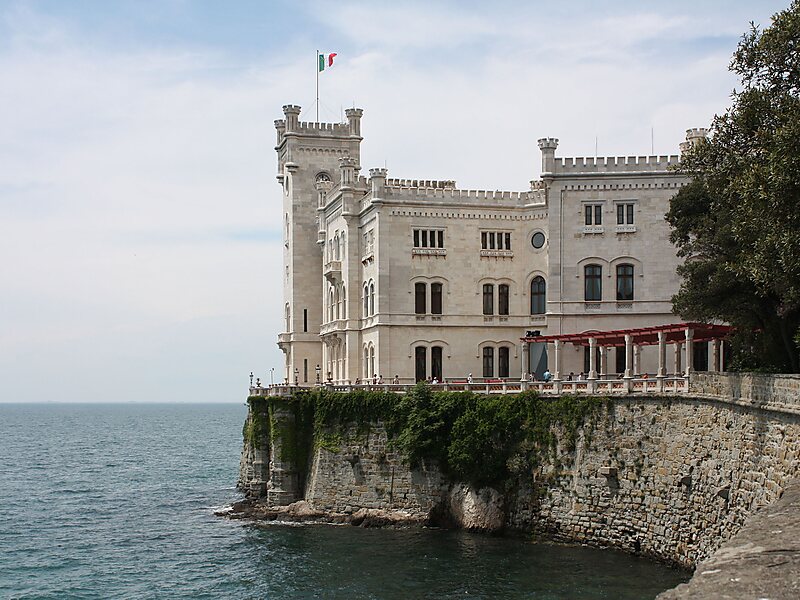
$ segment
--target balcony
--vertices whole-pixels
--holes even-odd
[[[632,224],[620,224],[615,226],[615,231],[617,234],[621,234],[636,233],[636,226]]]
[[[329,281],[341,280],[342,273],[341,272],[341,261],[337,260],[326,262],[323,268],[323,274],[325,278]]]
[[[320,335],[325,335],[333,332],[340,331],[344,331],[346,327],[346,319],[337,319],[332,321],[322,324],[320,328]]]
[[[583,234],[593,235],[598,234],[604,234],[604,226],[600,225],[584,225],[582,231]]]

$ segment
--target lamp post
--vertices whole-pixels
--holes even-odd
[[[253,387],[253,383],[254,375],[252,371],[251,370],[249,377],[250,383],[250,387]]]
[[[274,371],[274,367],[270,369],[270,385],[274,385],[274,377],[273,379]]]
[[[294,376],[295,374],[294,380],[295,386],[297,386],[299,382],[299,369],[296,367],[294,370]]]
[[[316,384],[319,385],[320,383],[320,378],[321,368],[319,364],[317,364],[315,368],[316,376]]]

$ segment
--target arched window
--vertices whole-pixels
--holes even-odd
[[[509,286],[506,284],[500,284],[498,287],[498,315],[509,315]]]
[[[621,264],[616,266],[617,287],[616,296],[618,301],[632,301],[634,298],[634,267],[630,264]]]
[[[368,285],[365,281],[363,288],[363,317],[365,318],[369,316],[369,298]]]
[[[414,295],[415,301],[415,314],[426,314],[426,287],[427,287],[425,283],[417,282],[414,287],[415,291]]]
[[[342,231],[339,241],[340,246],[339,253],[341,260],[345,260],[345,233],[343,232]]]
[[[340,319],[340,300],[339,291],[338,287],[334,287],[332,312],[335,319]]]
[[[332,288],[329,292],[328,320],[333,322],[334,316],[334,293]]]
[[[501,346],[498,350],[498,376],[502,378],[508,378],[510,371],[510,348],[506,346]]]
[[[370,370],[371,374],[373,377],[377,374],[375,366],[375,351],[374,346],[370,345]]]
[[[287,332],[291,331],[291,315],[290,304],[286,302],[285,307],[285,331]]]
[[[540,276],[536,276],[531,282],[531,314],[533,315],[546,313],[546,284],[544,278]]]
[[[375,287],[374,282],[371,281],[369,287],[369,307],[370,315],[375,315]]]
[[[440,346],[433,346],[431,349],[431,377],[436,379],[441,383],[443,380],[443,369],[442,352],[443,348]]]
[[[483,348],[483,378],[490,378],[494,376],[494,348],[488,346]]]
[[[346,290],[345,285],[342,283],[340,296],[341,306],[341,318],[346,320],[347,316],[346,309],[347,309]]]
[[[591,264],[584,267],[585,292],[584,296],[586,301],[602,301],[602,266],[595,264]]]
[[[494,313],[493,303],[494,293],[494,284],[483,284],[483,315],[493,315]]]
[[[365,384],[370,375],[369,368],[369,348],[365,344],[364,349],[363,374],[365,380]]]
[[[427,367],[427,348],[423,346],[417,346],[415,349],[415,377],[416,381],[421,381],[426,379]]]
[[[442,312],[442,295],[443,285],[440,283],[431,283],[431,313],[440,315]]]
[[[315,180],[317,183],[326,182],[330,182],[331,180],[330,176],[325,172],[321,172],[319,173],[318,173]]]

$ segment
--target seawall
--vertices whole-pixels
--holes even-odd
[[[423,461],[412,469],[392,442],[382,421],[338,422],[313,431],[309,427],[309,406],[293,406],[291,399],[251,398],[238,486],[250,497],[275,505],[303,499],[316,511],[350,515],[362,508],[405,512],[419,520],[445,522],[476,529],[495,529],[502,526],[567,541],[618,548],[689,567],[711,556],[723,542],[738,532],[751,514],[779,499],[790,481],[800,473],[800,419],[793,404],[799,401],[793,385],[779,384],[779,394],[769,395],[774,386],[749,376],[750,387],[730,394],[730,381],[710,378],[698,379],[695,396],[625,396],[606,399],[575,428],[553,424],[554,443],[536,464],[509,458],[510,477],[492,487],[478,488],[445,476],[436,463]]]

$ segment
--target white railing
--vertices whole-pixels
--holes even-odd
[[[559,381],[522,381],[510,379],[493,379],[468,381],[455,379],[429,385],[435,390],[448,391],[469,391],[486,394],[514,394],[529,390],[537,391],[542,395],[578,394],[587,395],[668,394],[687,394],[689,389],[686,377],[610,379]],[[391,392],[400,394],[409,392],[416,384],[406,383],[362,383],[358,384],[335,382],[318,385],[337,392],[347,392],[359,390]],[[261,396],[288,396],[299,389],[311,389],[318,386],[304,384],[298,385],[278,384],[266,387],[250,387],[250,395]]]

